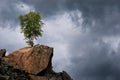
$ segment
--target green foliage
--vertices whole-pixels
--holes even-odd
[[[34,12],[32,11],[24,15],[20,15],[19,17],[21,28],[21,32],[24,33],[24,36],[27,41],[25,41],[29,44],[27,45],[33,46],[34,44],[33,40],[34,42],[34,39],[37,39],[37,37],[42,36],[42,31],[43,33],[42,29],[43,23],[42,23],[40,14],[38,12]]]

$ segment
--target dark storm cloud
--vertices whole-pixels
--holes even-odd
[[[54,0],[49,0],[51,1],[47,0],[21,0],[24,2],[31,5],[35,5],[34,6],[36,10],[41,12],[42,16],[47,17],[54,15],[52,14],[56,14],[60,11],[58,10],[65,10],[61,7],[64,5],[65,0],[56,0],[58,1]]]
[[[21,1],[17,0],[1,0],[0,3],[0,27],[8,27],[9,26],[11,28],[17,28],[15,27],[19,24],[18,17],[18,16],[26,12],[27,12],[27,8],[25,12],[26,5],[24,6],[22,5],[24,5]],[[29,7],[31,7],[30,5]]]
[[[33,4],[36,9],[37,10],[41,12],[42,16],[46,17],[51,16],[56,14],[60,14],[61,11],[70,13],[69,12],[71,11],[76,11],[77,10],[81,12],[82,14],[82,18],[84,19],[83,26],[84,24],[83,29],[90,29],[93,34],[96,33],[100,36],[104,34],[109,35],[113,34],[111,33],[116,33],[112,35],[115,35],[120,33],[119,29],[120,31],[120,22],[119,24],[120,18],[120,1],[118,0],[58,0],[60,1],[56,0],[50,0],[52,1],[46,0],[21,0],[24,2],[28,4]],[[70,14],[71,18],[76,24],[79,28],[79,17],[78,17],[76,12],[73,13],[75,14]]]
[[[110,44],[105,43],[101,40],[99,39],[97,40],[89,35],[89,36],[86,37],[88,38],[81,37],[84,39],[78,38],[80,39],[74,40],[77,42],[72,43],[70,50],[70,54],[71,53],[73,54],[71,58],[71,61],[72,63],[69,68],[70,68],[70,72],[71,74],[75,79],[76,80],[119,80],[120,78],[119,73],[120,75],[120,65],[119,60],[120,62],[120,56],[119,52],[120,51],[116,52],[111,48]],[[83,40],[85,41],[82,41]]]
[[[72,67],[70,72],[73,73],[74,76],[76,80],[119,80],[120,78],[119,76],[120,72],[120,62],[119,64],[120,58],[120,53],[118,50],[117,52],[113,50],[113,49],[109,43],[104,43],[102,39],[104,37],[118,36],[119,38],[120,34],[120,22],[119,24],[120,18],[120,4],[119,6],[120,2],[119,0],[105,0],[107,1],[99,0],[83,0],[85,1],[81,1],[80,4],[78,2],[73,2],[75,1],[69,3],[69,7],[67,7],[71,10],[79,9],[81,11],[83,19],[84,19],[83,25],[83,29],[88,29],[90,30],[89,35],[82,37],[83,36],[78,36],[72,44],[70,49],[70,53],[73,54],[71,60],[71,61],[73,64],[71,65]],[[79,28],[79,22],[77,22],[79,19],[76,13],[72,15],[73,21],[77,24]],[[72,7],[70,6],[74,3],[74,7]],[[80,56],[79,56],[80,54],[84,54]],[[74,68],[75,70],[75,71],[73,70]],[[75,66],[72,66],[73,65]]]
[[[15,25],[17,20],[18,22],[17,17],[19,13],[17,9],[14,8],[16,8],[15,5],[16,4],[19,2],[15,0],[2,0],[0,3],[0,23],[1,27],[6,27],[8,22],[10,24],[11,24],[13,28],[14,23]]]
[[[83,25],[83,29],[90,29],[91,33],[92,33],[94,34],[92,35],[97,34],[100,36],[112,35],[116,35],[120,33],[120,22],[119,24],[120,18],[120,14],[119,16],[120,12],[120,1],[118,0],[70,0],[70,1],[68,0],[68,2],[66,2],[66,5],[65,8],[66,6],[68,10],[77,10],[81,11],[82,15],[82,17],[84,20]],[[75,13],[70,16],[72,16],[72,20],[78,25],[79,28],[79,19],[76,13]]]
[[[59,0],[61,1],[55,0],[50,0],[52,1],[46,0],[21,0],[24,2],[28,4],[30,4],[34,5],[36,9],[41,11],[41,13],[45,13],[42,15],[48,15],[55,14],[55,13],[60,11],[61,10],[65,10],[70,11],[79,10],[83,13],[83,17],[86,18],[92,18],[96,19],[94,18],[100,18],[98,19],[103,18],[104,18],[105,13],[106,15],[105,11],[109,9],[110,10],[112,11],[113,10],[117,7],[118,8],[120,8],[120,1],[118,0]]]

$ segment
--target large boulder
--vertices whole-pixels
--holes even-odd
[[[41,45],[37,45],[33,47],[26,47],[10,53],[10,54],[3,59],[8,60],[12,62],[15,69],[18,69],[26,71],[28,73],[33,74],[37,75],[35,74],[40,74],[41,72],[44,73],[51,73],[52,71],[52,65],[51,61],[53,54],[53,48],[46,46]]]

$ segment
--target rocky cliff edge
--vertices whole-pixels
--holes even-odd
[[[57,73],[52,70],[52,62],[53,52],[53,48],[43,45],[36,45],[33,47],[26,47],[10,53],[8,56],[5,56],[6,51],[5,49],[1,49],[0,52],[0,80],[72,80],[70,76],[69,76],[67,72],[64,71],[62,72]]]

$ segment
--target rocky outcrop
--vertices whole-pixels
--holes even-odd
[[[14,68],[24,70],[29,73],[33,74],[37,74],[42,71],[46,69],[48,70],[45,72],[51,73],[52,69],[51,58],[52,60],[53,52],[53,48],[52,48],[45,46],[41,45],[37,45],[33,47],[29,47],[23,48],[19,50],[13,52],[8,55],[7,58],[9,58],[10,62],[11,60],[14,66]],[[49,68],[48,66],[49,64]]]
[[[30,75],[31,80],[72,80],[70,76],[64,71],[63,72],[57,73],[47,74],[44,76],[40,76]]]
[[[72,80],[70,76],[64,71],[59,73],[54,72],[52,69],[52,62],[53,52],[53,48],[47,46],[41,45],[37,45],[33,47],[26,47],[10,53],[8,56],[1,56],[0,61],[1,61],[0,64],[0,80]]]

